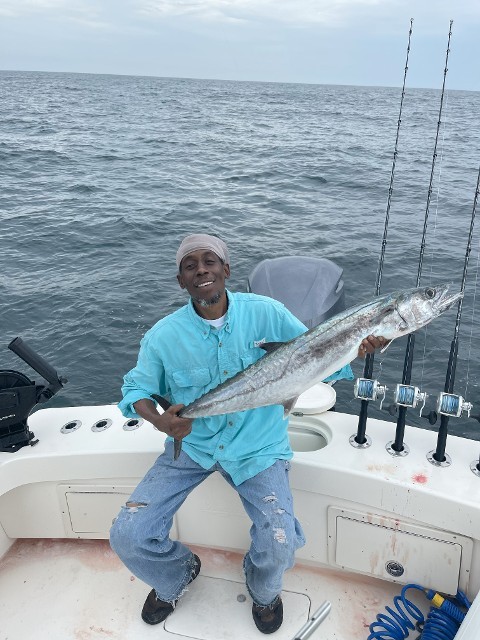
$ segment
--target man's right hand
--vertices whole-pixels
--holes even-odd
[[[160,414],[157,410],[155,403],[152,400],[144,398],[134,403],[134,407],[137,414],[152,424],[154,428],[167,434],[167,435],[179,440],[183,438],[191,432],[193,419],[181,418],[176,414],[186,405],[181,404],[173,405],[167,409],[164,413]]]
[[[182,418],[177,415],[180,410],[185,406],[184,403],[170,406],[163,414],[157,414],[158,416],[153,423],[154,427],[177,440],[181,440],[191,432],[192,428],[193,419]]]

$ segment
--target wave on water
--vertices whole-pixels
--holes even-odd
[[[0,320],[4,337],[2,368],[25,368],[5,347],[8,341],[19,334],[71,381],[52,402],[53,406],[118,402],[122,377],[135,362],[140,338],[152,324],[187,301],[176,280],[175,251],[183,235],[201,231],[220,234],[228,242],[232,258],[230,288],[245,291],[249,272],[264,258],[285,255],[305,255],[331,258],[343,268],[347,306],[372,299],[383,232],[401,89],[389,88],[237,82],[30,72],[0,72],[0,170],[3,180],[0,201],[1,239]],[[480,92],[449,92],[434,181],[422,283],[461,280],[478,167],[480,143]],[[406,92],[392,198],[382,291],[409,288],[415,284],[440,97],[439,91],[411,89]],[[413,376],[414,383],[435,397],[443,387],[455,314],[451,311],[418,335]],[[458,392],[475,403],[480,383],[480,349],[475,297],[477,256],[472,253],[456,378]],[[401,378],[404,344],[399,340],[376,363],[375,373],[391,390]],[[352,382],[337,384],[337,408],[357,414]],[[475,421],[452,420],[451,431],[479,439]],[[428,429],[430,425],[410,410],[409,422]],[[372,406],[371,417],[392,418]],[[354,362],[355,374],[362,375],[362,362]]]

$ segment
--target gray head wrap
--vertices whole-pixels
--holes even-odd
[[[181,243],[176,255],[176,259],[177,267],[180,268],[180,265],[183,258],[193,252],[200,250],[209,250],[215,253],[224,263],[229,264],[229,254],[227,246],[224,241],[217,237],[205,234],[193,234],[186,237]]]

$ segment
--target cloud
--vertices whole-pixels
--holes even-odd
[[[68,0],[0,0],[0,15],[11,17],[18,17],[25,14],[40,13],[51,11],[65,10],[72,6],[73,3],[68,2]]]
[[[139,12],[145,15],[160,17],[192,17],[206,21],[246,22],[266,21],[284,23],[289,25],[302,26],[340,22],[352,11],[356,11],[363,8],[383,6],[392,4],[393,0],[139,0],[136,4]]]
[[[160,21],[170,19],[200,24],[217,23],[237,23],[251,26],[260,24],[269,28],[276,25],[295,29],[313,27],[349,27],[359,29],[365,27],[369,30],[395,32],[406,24],[406,19],[412,17],[417,22],[434,29],[443,22],[447,24],[450,18],[463,23],[477,22],[480,17],[480,2],[476,0],[425,0],[421,3],[417,0],[132,0],[130,5],[141,17]]]
[[[104,20],[100,19],[100,12],[103,7],[98,5],[94,0],[0,0],[0,16],[15,19],[20,19],[29,17],[35,19],[50,19],[59,22],[73,22],[80,26],[92,29],[106,29],[111,28],[114,23],[115,14],[113,14],[113,21],[107,14]]]
[[[84,26],[98,27],[131,26],[134,21],[158,23],[171,21],[208,26],[220,23],[267,27],[280,26],[293,29],[323,26],[336,27],[348,26],[359,29],[365,25],[372,29],[390,28],[399,18],[412,17],[419,22],[432,24],[452,18],[459,21],[477,21],[480,16],[480,2],[476,0],[391,0],[101,0],[0,0],[0,15],[13,18],[28,16],[42,17],[58,21],[83,21]]]

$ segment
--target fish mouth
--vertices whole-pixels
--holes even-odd
[[[449,286],[450,285],[446,285],[446,289],[444,293],[440,297],[437,306],[439,313],[443,313],[445,311],[449,309],[458,301],[463,298],[464,294],[462,291],[458,292],[454,294],[447,295]]]

